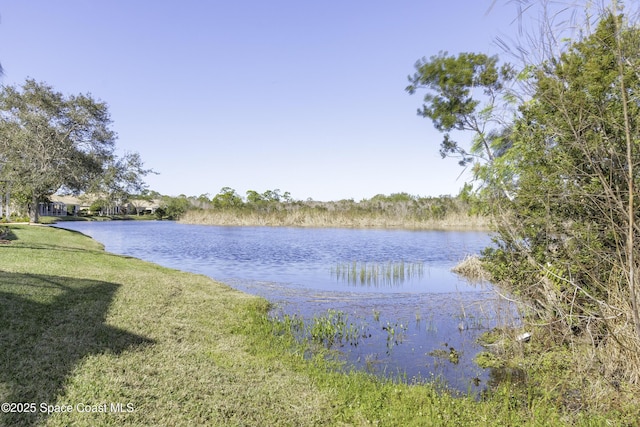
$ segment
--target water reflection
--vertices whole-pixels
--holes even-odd
[[[498,298],[487,284],[471,285],[452,273],[450,269],[467,255],[477,253],[491,243],[487,233],[428,231],[195,226],[168,222],[114,221],[63,223],[59,226],[87,233],[105,245],[106,251],[133,256],[169,267],[207,275],[243,291],[264,297],[275,304],[274,316],[296,316],[311,326],[329,313],[346,318],[358,333],[356,344],[337,341],[331,344],[341,350],[350,365],[382,375],[412,379],[444,378],[449,385],[463,392],[486,385],[489,374],[473,364],[473,356],[483,349],[476,343],[477,337],[488,328],[511,321],[515,309]]]
[[[343,352],[350,365],[379,375],[411,381],[438,380],[461,392],[480,392],[488,383],[490,374],[473,363],[474,356],[483,349],[475,342],[480,334],[490,328],[512,322],[514,309],[509,303],[500,299],[488,286],[469,293],[465,286],[464,291],[444,293],[384,292],[378,293],[309,291],[271,282],[238,281],[228,282],[233,286],[244,291],[266,297],[276,305],[274,317],[296,316],[305,320],[307,324],[313,324],[314,319],[331,310],[345,314],[350,328],[360,332],[355,341],[336,340],[333,347]],[[453,351],[458,355],[454,358],[448,357]],[[446,349],[445,358],[440,350]]]

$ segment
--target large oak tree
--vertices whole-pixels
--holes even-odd
[[[0,92],[0,161],[2,165],[0,178],[10,181],[13,194],[22,198],[29,208],[31,222],[38,222],[38,202],[58,191],[78,193],[90,190],[116,188],[121,190],[123,177],[139,187],[141,176],[149,172],[141,168],[141,163],[136,154],[133,162],[126,161],[129,155],[120,160],[114,155],[116,135],[111,128],[111,120],[107,104],[97,100],[88,94],[66,96],[44,83],[29,78],[21,87],[4,86]]]

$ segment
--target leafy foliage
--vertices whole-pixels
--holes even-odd
[[[83,94],[66,96],[54,90],[51,86],[29,79],[20,87],[4,86],[0,92],[0,166],[0,178],[11,182],[12,193],[30,206],[31,220],[37,222],[37,202],[58,191],[75,193],[100,189],[107,193],[121,196],[124,192],[141,190],[144,186],[141,177],[152,171],[143,169],[139,154],[129,154],[120,159],[114,155],[116,135],[110,128],[111,122],[107,104],[96,100],[90,95]]]
[[[411,93],[426,88],[423,106],[417,114],[432,119],[435,128],[445,134],[439,150],[443,156],[458,157],[462,165],[473,164],[475,178],[480,180],[484,208],[491,212],[496,229],[495,246],[485,251],[484,260],[494,279],[527,304],[529,317],[555,344],[586,343],[599,360],[612,362],[597,369],[640,384],[640,307],[638,291],[640,268],[639,192],[640,138],[640,28],[618,12],[621,2],[612,2],[610,9],[601,9],[594,27],[589,26],[556,52],[543,45],[545,61],[536,64],[528,63],[519,74],[510,66],[499,67],[497,57],[467,53],[451,56],[444,53],[419,61],[407,89]],[[470,131],[475,139],[469,150],[453,138],[456,131]],[[510,118],[500,113],[500,103],[520,102]],[[515,80],[527,91],[517,95],[507,85]],[[471,188],[465,187],[460,197],[471,197]],[[552,40],[555,34],[543,34],[543,40]]]
[[[242,205],[243,201],[241,197],[237,194],[235,190],[229,187],[223,187],[220,191],[212,200],[213,205],[218,208],[227,208],[236,207]]]
[[[496,280],[509,285],[514,293],[531,302],[538,324],[544,324],[558,343],[586,340],[601,351],[615,352],[618,373],[635,382],[640,381],[640,324],[637,290],[640,255],[637,200],[639,177],[635,167],[640,163],[640,106],[635,97],[640,91],[640,30],[626,22],[622,16],[610,12],[603,14],[594,32],[575,42],[555,60],[538,65],[531,75],[535,91],[531,100],[520,107],[520,117],[513,123],[511,137],[513,145],[494,167],[508,168],[515,172],[512,186],[515,196],[512,200],[497,197],[492,200],[497,226],[496,247],[485,251],[486,261]]]
[[[415,64],[416,72],[413,76],[409,76],[410,83],[406,89],[412,95],[419,89],[427,89],[422,107],[418,109],[418,115],[431,119],[435,128],[444,134],[440,149],[442,157],[452,156],[460,159],[459,164],[464,166],[478,159],[492,160],[494,155],[493,151],[501,145],[500,133],[492,132],[491,125],[499,122],[496,110],[499,99],[505,92],[505,87],[515,76],[513,68],[508,64],[498,66],[498,56],[488,56],[484,54],[462,53],[456,56],[450,56],[444,51],[438,55],[422,59]],[[474,131],[475,139],[470,150],[464,147],[457,141],[453,139],[452,131]]]

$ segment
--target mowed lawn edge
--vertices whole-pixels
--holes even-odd
[[[273,360],[267,365],[251,348],[251,336],[244,332],[260,313],[265,314],[269,306],[265,300],[242,293],[206,277],[165,268],[133,258],[109,254],[96,242],[78,233],[48,227],[11,226],[10,243],[0,247],[0,302],[2,306],[2,380],[0,391],[0,402],[28,402],[37,404],[35,413],[0,415],[3,425],[29,425],[46,421],[47,425],[281,425],[327,421],[331,414],[329,402],[311,383],[309,379]],[[69,405],[74,408],[67,412],[42,413],[42,404],[53,406],[52,410],[66,410]]]
[[[7,244],[0,246],[0,370],[0,402],[35,404],[16,412],[0,413],[0,425],[45,425],[56,426],[137,425],[180,426],[207,425],[258,425],[562,425],[566,420],[549,401],[534,400],[526,408],[513,406],[513,399],[506,395],[481,401],[438,393],[429,385],[410,385],[379,379],[362,372],[337,373],[333,363],[311,353],[268,320],[268,301],[233,289],[204,276],[169,269],[134,258],[107,253],[99,243],[79,233],[50,227],[11,225]]]

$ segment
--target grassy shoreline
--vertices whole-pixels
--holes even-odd
[[[610,414],[562,413],[553,399],[535,393],[521,400],[507,385],[480,401],[465,397],[454,397],[423,384],[409,385],[375,378],[361,372],[337,373],[335,361],[327,360],[322,350],[313,351],[298,342],[281,326],[268,318],[268,301],[239,292],[204,276],[181,272],[132,258],[106,253],[100,244],[79,233],[47,227],[9,225],[8,243],[0,246],[0,403],[36,403],[35,413],[0,413],[0,425],[94,426],[99,425],[273,425],[421,425],[479,425],[605,425],[625,425]],[[46,409],[61,411],[46,414]]]

